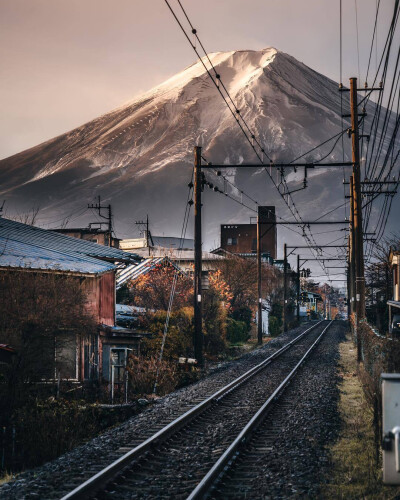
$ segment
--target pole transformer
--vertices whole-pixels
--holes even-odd
[[[194,337],[193,341],[194,347],[194,355],[199,367],[203,367],[204,363],[203,352],[202,310],[202,241],[201,202],[202,182],[201,159],[201,147],[196,146],[194,149]]]

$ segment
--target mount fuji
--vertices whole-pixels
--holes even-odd
[[[221,164],[257,163],[257,158],[203,67],[200,60],[165,82],[122,106],[73,130],[32,148],[0,161],[0,197],[11,212],[25,211],[39,206],[39,222],[46,227],[59,227],[62,219],[70,225],[85,224],[92,220],[89,213],[82,213],[95,196],[101,195],[102,202],[112,204],[117,237],[132,237],[135,220],[149,214],[152,234],[179,235],[187,200],[188,184],[191,178],[194,146],[201,146],[208,161]],[[214,53],[209,56],[240,112],[271,159],[276,162],[290,161],[342,131],[342,113],[349,113],[348,93],[342,93],[342,103],[337,83],[311,69],[289,55],[272,48],[258,51],[242,50]],[[309,188],[292,195],[304,220],[314,219],[343,202],[342,168],[309,170]],[[204,193],[204,219],[205,247],[214,247],[219,245],[219,223],[247,222],[255,213],[219,194],[207,189]],[[293,219],[263,168],[250,169],[231,169],[226,173],[229,180],[261,204],[276,205],[278,217]],[[298,161],[317,160],[327,155],[326,161],[350,160],[350,142],[346,136],[332,150],[334,140]],[[298,169],[297,173],[288,171],[287,181],[290,188],[297,189],[303,183],[303,169]],[[229,195],[255,208],[254,203],[228,183],[225,187]],[[206,176],[221,187],[221,179],[211,172]],[[343,218],[345,212],[341,208],[330,216],[334,219]],[[350,125],[346,118],[343,126]]]

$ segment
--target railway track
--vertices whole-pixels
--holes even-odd
[[[233,462],[243,444],[248,441],[272,404],[276,400],[327,331],[331,323],[318,322],[260,363],[177,418],[137,446],[128,451],[110,465],[95,474],[88,480],[63,497],[63,499],[100,498],[202,498],[214,490],[221,477],[222,471],[226,471]]]

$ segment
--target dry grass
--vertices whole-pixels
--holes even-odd
[[[0,476],[0,486],[8,482],[10,482],[16,479],[16,476],[17,475],[6,472],[1,475]]]
[[[323,485],[321,497],[325,499],[388,499],[399,498],[400,488],[382,485],[382,475],[380,465],[376,463],[376,459],[373,426],[373,413],[364,396],[363,391],[357,372],[356,350],[349,335],[347,340],[340,345],[340,373],[343,378],[341,386],[341,393],[339,406],[342,422],[342,426],[338,441],[330,448],[332,466],[328,484]]]

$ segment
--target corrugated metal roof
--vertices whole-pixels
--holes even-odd
[[[129,281],[135,280],[141,276],[146,274],[153,269],[159,264],[167,262],[172,266],[179,271],[183,273],[183,271],[177,266],[167,257],[158,257],[154,258],[149,258],[137,265],[130,265],[123,269],[117,271],[116,288],[118,289],[124,284]]]
[[[48,250],[59,251],[63,253],[73,253],[93,257],[100,259],[109,259],[115,261],[132,262],[140,260],[139,256],[112,247],[108,247],[88,241],[67,236],[62,234],[10,220],[4,218],[0,218],[0,237],[22,243],[33,244],[38,247]]]
[[[16,241],[10,238],[0,236],[0,268],[19,268],[43,270],[48,270],[65,271],[86,274],[100,274],[115,269],[114,264],[81,254],[69,251],[65,252],[48,249],[25,242]]]

